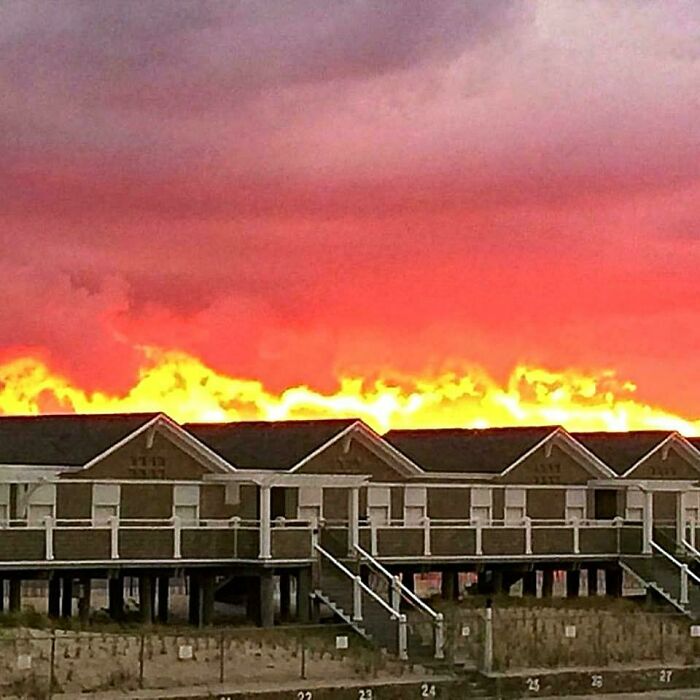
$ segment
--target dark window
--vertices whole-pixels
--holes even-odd
[[[594,491],[594,505],[595,519],[600,519],[605,520],[614,518],[618,515],[617,510],[617,491],[612,489],[603,489]]]

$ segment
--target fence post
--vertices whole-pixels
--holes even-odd
[[[300,656],[301,660],[300,677],[302,680],[306,680],[307,676],[306,671],[306,651],[305,638],[303,634],[304,633],[300,633],[300,638],[301,652]]]
[[[485,612],[484,644],[483,657],[483,672],[487,674],[492,672],[493,668],[493,611],[492,606],[488,605]]]
[[[143,689],[144,675],[144,655],[145,639],[145,635],[142,631],[140,636],[139,659],[139,689]]]
[[[220,683],[224,685],[225,679],[225,633],[223,630],[220,635],[220,658],[219,679]]]
[[[53,697],[54,680],[55,672],[56,641],[56,633],[55,629],[52,629],[51,637],[50,656],[48,695],[49,700]]]
[[[400,660],[404,661],[408,660],[408,650],[407,619],[405,614],[400,614],[398,617],[398,636],[399,656]]]
[[[435,621],[434,637],[435,641],[435,659],[444,659],[445,655],[444,650],[444,615],[438,612]]]

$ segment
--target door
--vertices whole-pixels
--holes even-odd
[[[599,489],[594,492],[594,503],[595,519],[602,520],[611,520],[617,517],[617,491],[613,489]]]

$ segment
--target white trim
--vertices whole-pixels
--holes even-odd
[[[356,437],[366,438],[366,443],[362,443],[380,457],[388,457],[389,465],[393,467],[400,473],[407,476],[423,475],[423,471],[419,466],[404,455],[378,434],[358,419],[342,430],[309,454],[288,470],[288,473],[295,473],[315,457],[335,443],[354,432],[358,433]]]
[[[174,444],[195,459],[210,471],[217,471],[227,473],[236,471],[235,467],[163,413],[160,413],[92,459],[83,466],[81,470],[86,470],[94,466],[127,444],[146,431],[160,429],[165,437],[169,437]]]
[[[643,456],[623,473],[620,478],[625,479],[659,450],[667,450],[671,447],[676,447],[684,451],[689,458],[688,462],[700,473],[700,453],[684,436],[675,431],[671,433]]]
[[[505,469],[498,476],[503,477],[516,468],[539,449],[555,439],[559,438],[563,441],[558,445],[571,456],[590,474],[594,476],[604,475],[611,478],[619,476],[611,468],[591,452],[562,427],[557,427]],[[566,484],[560,484],[559,486],[566,486]]]

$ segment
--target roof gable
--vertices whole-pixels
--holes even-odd
[[[557,430],[558,426],[538,426],[534,427],[518,427],[475,429],[441,429],[391,430],[384,436],[386,440],[426,471],[437,472],[500,474]]]
[[[253,421],[203,424],[186,424],[184,428],[225,459],[241,469],[287,471],[324,446],[329,441],[357,422],[353,419],[330,420],[268,421]]]
[[[646,456],[672,435],[672,431],[630,431],[628,432],[606,432],[584,433],[578,432],[570,434],[597,457],[611,468],[617,475],[621,476],[627,473]]]
[[[10,465],[57,466],[83,466],[158,416],[154,413],[135,414],[71,414],[36,416],[0,416],[0,464]]]

